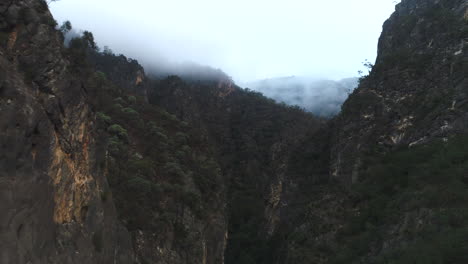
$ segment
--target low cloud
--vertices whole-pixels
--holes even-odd
[[[348,96],[356,87],[358,83],[358,78],[348,78],[337,81],[318,79],[311,77],[293,77],[276,78],[257,81],[243,84],[244,87],[258,91],[271,98],[279,102],[283,102],[289,105],[295,105],[315,114],[322,117],[330,117],[335,115],[341,110],[341,106]]]

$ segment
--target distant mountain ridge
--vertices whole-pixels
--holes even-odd
[[[209,66],[201,65],[196,63],[190,62],[185,62],[183,63],[170,63],[158,65],[149,65],[145,67],[147,70],[150,77],[157,80],[161,80],[166,78],[170,76],[178,76],[185,81],[190,82],[198,82],[209,83],[216,82],[214,83],[223,82],[228,83],[233,82],[231,77],[221,70]]]
[[[291,76],[289,77],[284,77],[267,79],[241,84],[241,86],[260,92],[276,101],[285,103],[289,105],[296,105],[316,115],[323,117],[330,117],[339,113],[341,106],[348,96],[358,85],[358,78],[347,78],[336,81],[303,76]]]

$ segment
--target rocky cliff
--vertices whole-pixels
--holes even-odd
[[[111,201],[104,201],[101,194],[109,190],[104,171],[97,167],[94,131],[94,117],[87,99],[92,89],[85,72],[75,71],[64,54],[61,37],[55,29],[55,22],[52,18],[45,3],[41,1],[1,1],[0,12],[2,43],[0,49],[0,73],[1,135],[1,172],[0,185],[2,199],[1,206],[0,258],[2,263],[129,263],[133,258],[133,250],[129,234],[117,220],[114,206]]]
[[[467,1],[410,1],[406,0],[397,5],[395,13],[385,22],[379,42],[378,57],[370,75],[363,79],[360,86],[344,104],[342,112],[336,121],[335,129],[332,171],[333,176],[348,182],[357,181],[357,170],[361,164],[360,155],[376,145],[390,149],[396,146],[413,146],[426,143],[436,138],[446,138],[453,134],[466,132],[468,124],[466,118],[467,58]]]
[[[369,75],[361,79],[359,87],[353,92],[343,106],[340,114],[328,124],[330,160],[323,163],[333,184],[312,184],[307,190],[319,189],[314,195],[305,196],[302,200],[308,209],[303,206],[299,207],[298,225],[291,234],[282,238],[289,240],[281,263],[464,263],[468,249],[467,242],[456,235],[464,236],[468,224],[462,220],[466,211],[465,202],[467,189],[465,174],[467,169],[466,150],[467,117],[466,101],[468,66],[467,48],[468,34],[468,1],[406,0],[397,5],[395,13],[385,22],[379,42],[378,58]],[[306,145],[313,146],[318,136],[313,136]],[[312,179],[322,174],[312,171],[309,175]],[[336,182],[340,182],[341,190],[336,190]],[[313,153],[314,149],[306,149],[306,153]],[[292,196],[293,202],[299,196]]]

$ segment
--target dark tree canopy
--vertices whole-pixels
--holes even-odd
[[[60,30],[63,34],[67,34],[71,29],[72,31],[72,25],[70,21],[65,21],[60,28]]]

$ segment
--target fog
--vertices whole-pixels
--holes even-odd
[[[372,62],[376,55],[377,43],[383,23],[394,10],[395,0],[335,0],[331,1],[317,0],[238,0],[234,1],[220,0],[173,0],[169,1],[151,0],[135,0],[131,1],[115,0],[62,0],[50,4],[53,15],[60,23],[69,19],[75,28],[92,31],[99,46],[109,46],[116,53],[120,53],[138,60],[145,66],[160,67],[164,65],[192,62],[223,70],[237,82],[242,83],[262,79],[294,75],[319,77],[323,79],[340,79],[357,75],[357,71],[363,68],[361,63],[366,59]]]
[[[289,76],[291,77],[275,78],[263,80],[242,84],[250,89],[258,91],[267,96],[279,102],[298,106],[309,112],[311,112],[318,116],[327,118],[336,115],[341,110],[341,106],[348,96],[356,87],[358,83],[358,78],[348,78],[337,81],[320,79],[316,79],[312,77],[296,76]]]

